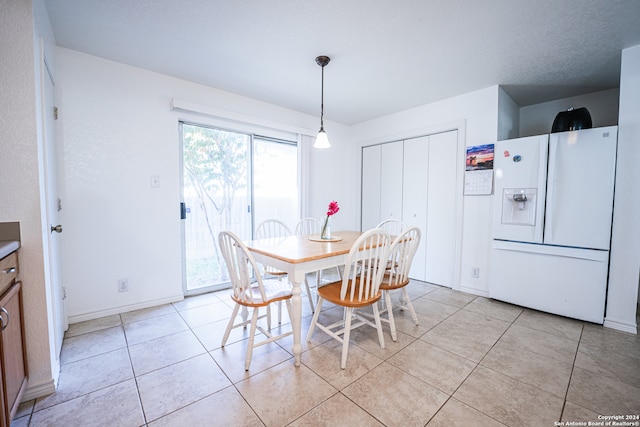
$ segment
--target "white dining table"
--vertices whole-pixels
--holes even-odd
[[[286,272],[293,288],[292,307],[293,353],[295,366],[299,366],[302,352],[301,337],[301,327],[302,309],[301,286],[306,274],[326,269],[344,265],[346,257],[354,243],[362,233],[358,231],[337,231],[332,234],[333,241],[323,241],[317,236],[292,236],[254,240],[245,242],[247,247],[257,262],[277,269]]]

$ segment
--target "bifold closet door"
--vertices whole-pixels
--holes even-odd
[[[426,281],[426,244],[427,214],[427,203],[429,155],[429,136],[405,140],[404,147],[403,190],[403,222],[408,226],[414,226],[419,227],[423,236],[413,260],[410,272],[410,278]]]
[[[413,261],[410,273],[411,278],[429,282],[452,288],[455,275],[457,212],[456,201],[460,187],[457,177],[457,130],[367,147],[362,148],[362,231],[373,228],[382,220],[390,217],[401,218],[406,225],[420,227],[422,234],[422,239]]]
[[[381,144],[381,187],[380,222],[387,219],[402,219],[403,181],[403,141]]]
[[[380,221],[381,182],[381,145],[376,145],[362,148],[362,171],[361,216],[361,230],[364,231],[375,227]]]
[[[456,202],[457,195],[460,190],[457,181],[457,130],[444,133],[429,135],[429,161],[427,185],[427,210],[426,233],[426,281],[443,286],[452,287],[455,275],[457,210]]]

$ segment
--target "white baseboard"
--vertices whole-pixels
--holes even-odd
[[[608,328],[617,330],[637,335],[637,323],[631,323],[616,319],[605,317],[603,326]]]
[[[485,297],[489,298],[489,292],[485,290],[480,290],[476,288],[469,287],[462,284],[461,284],[458,290],[462,292]]]
[[[119,314],[136,310],[148,308],[170,303],[181,301],[184,299],[183,293],[173,296],[160,299],[147,301],[139,303],[111,308],[106,310],[102,310],[70,316],[68,320],[69,324],[96,319],[112,315]]]
[[[28,382],[27,388],[26,388],[21,400],[24,402],[52,394],[56,391],[56,386],[53,378],[39,384],[31,384],[31,382]]]

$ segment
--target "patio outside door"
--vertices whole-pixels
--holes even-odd
[[[229,279],[225,263],[220,253],[217,238],[220,231],[229,230],[245,240],[251,240],[256,225],[265,218],[278,218],[290,224],[298,218],[297,159],[297,145],[290,142],[270,139],[253,135],[187,123],[181,123],[183,162],[183,191],[181,208],[183,221],[183,287],[186,296],[229,287]]]

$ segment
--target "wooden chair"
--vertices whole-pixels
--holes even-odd
[[[292,235],[291,231],[287,225],[281,221],[276,219],[267,219],[259,224],[256,228],[255,239],[274,239],[287,237]],[[263,270],[266,278],[275,277],[281,280],[287,273],[274,268],[270,266],[263,266]],[[281,324],[281,317],[282,309],[280,303],[278,306],[278,323]]]
[[[389,323],[393,341],[397,340],[395,323],[393,313],[393,307],[391,296],[391,292],[395,290],[402,289],[399,306],[401,310],[408,309],[416,325],[419,324],[415,311],[412,305],[406,288],[410,281],[409,276],[410,267],[420,242],[421,234],[419,227],[411,227],[399,234],[392,242],[389,251],[388,265],[393,266],[386,270],[380,286],[383,296],[385,304],[385,308],[380,314],[388,313],[387,319],[382,318],[382,321]]]
[[[288,312],[291,318],[291,305],[292,289],[288,282],[272,279],[263,279],[259,273],[258,266],[245,245],[236,235],[228,231],[223,231],[218,235],[219,245],[227,266],[232,286],[232,293],[231,298],[236,303],[222,340],[222,348],[226,344],[231,330],[241,326],[245,328],[250,324],[250,333],[245,362],[245,370],[249,371],[253,348],[266,344],[291,335],[292,331],[273,336],[270,332],[270,319],[269,312],[259,316],[259,309],[263,307],[268,308],[271,303],[285,301]],[[251,320],[246,320],[246,313],[239,323],[234,323],[241,306],[253,310]],[[256,329],[257,329],[268,338],[257,343],[254,342]],[[258,324],[258,320],[267,317],[267,330]]]
[[[385,230],[388,234],[394,238],[402,233],[407,227],[402,221],[397,219],[389,218],[379,223],[376,227]]]
[[[333,338],[342,343],[341,369],[345,369],[347,359],[350,334],[351,330],[366,324],[376,328],[380,346],[385,347],[380,317],[377,303],[381,297],[379,287],[385,272],[385,267],[379,260],[388,260],[389,238],[387,233],[380,229],[372,229],[362,234],[352,246],[347,256],[345,267],[341,280],[324,285],[318,289],[318,300],[307,337],[309,343],[316,326]],[[344,316],[342,320],[327,326],[317,323],[324,299],[336,305],[344,307]],[[366,317],[360,315],[357,310],[371,305],[373,312],[373,322]]]
[[[376,227],[382,229],[388,233],[392,240],[399,235],[407,228],[405,224],[400,220],[392,218],[389,218],[379,223]],[[387,269],[394,267],[390,260],[387,265]]]
[[[314,234],[320,234],[321,222],[318,218],[308,217],[307,218],[303,218],[298,221],[295,228],[295,234],[299,236],[306,236]]]

